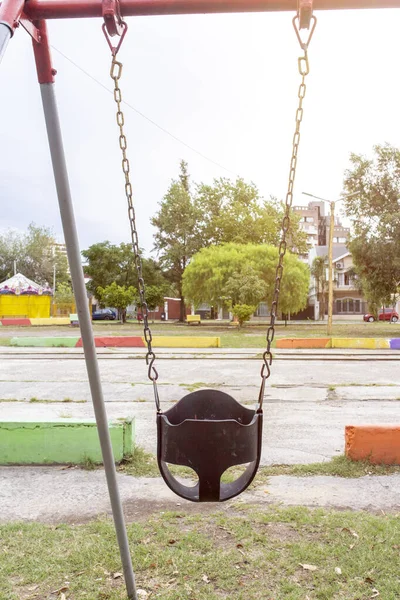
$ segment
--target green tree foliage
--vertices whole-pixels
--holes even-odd
[[[183,279],[183,290],[185,297],[196,305],[206,301],[215,306],[219,305],[226,300],[226,287],[229,280],[249,271],[255,273],[265,286],[264,299],[271,305],[275,287],[275,274],[278,258],[278,249],[266,244],[261,245],[229,243],[202,249],[195,255],[185,271]],[[309,286],[309,268],[294,255],[287,252],[284,261],[284,272],[282,281],[279,308],[284,313],[295,313],[306,306]]]
[[[137,299],[137,290],[132,286],[127,287],[125,286],[119,286],[115,281],[104,288],[100,286],[96,291],[96,295],[104,308],[106,306],[118,309],[119,315],[123,322],[126,322],[126,308]]]
[[[354,154],[351,155],[351,166],[345,173],[344,187],[347,193],[357,192],[357,196],[346,199],[346,212],[353,220],[353,230],[349,248],[352,254],[356,273],[360,281],[363,292],[369,303],[371,309],[376,311],[381,305],[389,305],[393,302],[400,280],[400,150],[388,144],[375,146],[372,158]]]
[[[182,161],[180,165],[180,176],[179,181],[173,181],[160,204],[160,208],[157,214],[152,218],[151,222],[157,229],[155,236],[155,248],[159,254],[161,266],[165,269],[168,278],[176,287],[177,293],[181,300],[180,315],[181,322],[185,319],[185,307],[182,289],[182,275],[191,258],[201,247],[202,243],[198,227],[201,214],[191,195],[189,184],[189,179],[186,162]]]
[[[253,267],[249,266],[247,269],[243,268],[239,271],[232,274],[227,281],[224,287],[224,296],[228,299],[231,306],[233,307],[238,304],[257,305],[266,296],[266,287],[265,283]]]
[[[169,280],[176,286],[177,293],[181,299],[181,320],[185,319],[184,301],[182,287],[183,274],[192,257],[202,248],[232,242],[242,244],[252,243],[257,244],[279,244],[284,207],[276,198],[262,199],[255,185],[247,183],[239,177],[235,182],[223,178],[215,180],[212,185],[199,184],[193,193],[190,188],[187,165],[183,160],[180,165],[179,181],[173,180],[166,195],[160,204],[160,209],[151,222],[157,229],[155,236],[155,248],[159,254],[161,263]],[[299,217],[292,212],[288,238],[288,248],[303,254],[307,249],[306,234],[299,229]]]
[[[325,316],[326,290],[326,286],[327,282],[326,280],[327,256],[318,256],[314,258],[311,269],[311,275],[315,278],[316,286],[317,296],[320,300],[320,309],[319,316],[320,320],[324,320]]]
[[[68,268],[68,262],[66,256],[57,249],[55,238],[51,230],[31,223],[26,233],[20,233],[8,231],[0,235],[0,282],[12,276],[14,272],[14,261],[16,261],[17,271],[36,282],[43,285],[48,284],[52,286],[54,265],[56,269],[58,283],[69,281]]]
[[[257,187],[252,183],[248,184],[240,178],[233,182],[225,178],[215,179],[212,185],[200,184],[197,189],[196,202],[201,210],[202,218],[200,226],[203,246],[214,245],[231,242],[240,243],[270,244],[279,245],[281,226],[284,210],[283,204],[273,197],[267,200],[261,198]],[[292,212],[288,236],[289,242],[288,247],[302,253],[307,250],[306,239],[306,234],[299,230],[299,217]]]
[[[108,241],[98,243],[94,244],[81,253],[87,261],[85,268],[85,272],[91,279],[87,286],[88,291],[95,295],[98,288],[102,287],[104,288],[114,282],[121,286],[130,286],[137,287],[137,273],[134,256],[131,244],[127,243],[122,243],[118,246],[112,244]],[[163,287],[165,294],[169,293],[170,285],[163,274],[160,266],[156,261],[142,257],[142,269],[143,275],[146,285]]]
[[[58,283],[56,287],[56,291],[54,295],[54,301],[58,304],[69,304],[74,302],[74,296],[73,291],[70,285],[66,283]]]
[[[165,288],[162,286],[146,286],[146,300],[149,312],[153,312],[158,307],[163,307],[164,303],[165,292]]]

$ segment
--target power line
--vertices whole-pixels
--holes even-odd
[[[154,126],[173,139],[212,164],[229,173],[237,177],[238,174],[220,164],[207,156],[200,151],[191,146],[163,127],[125,100],[122,100],[123,104],[125,105]],[[51,47],[76,68],[102,88],[113,96],[113,91],[91,74],[53,45]]]

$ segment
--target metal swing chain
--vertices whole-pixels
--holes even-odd
[[[122,101],[122,94],[119,85],[119,81],[121,77],[123,65],[115,58],[119,47],[116,51],[112,49],[112,59],[110,75],[114,82],[114,97],[117,107],[116,120],[120,130],[119,143],[122,154],[122,168],[125,178],[125,193],[128,205],[128,215],[130,224],[132,244],[135,260],[135,264],[138,277],[138,287],[144,327],[144,337],[147,345],[146,362],[148,366],[148,378],[152,381],[157,412],[161,412],[160,403],[157,386],[158,373],[154,365],[154,362],[156,357],[152,347],[152,335],[149,324],[148,306],[146,301],[145,284],[142,272],[142,262],[140,253],[136,221],[135,209],[133,203],[133,194],[132,185],[130,179],[130,165],[127,155],[127,140],[124,130],[124,114],[121,107]]]
[[[263,354],[263,364],[261,370],[261,375],[262,381],[259,394],[258,405],[258,410],[261,411],[264,397],[265,384],[271,373],[272,357],[271,347],[275,334],[275,324],[277,313],[280,289],[283,273],[283,263],[287,248],[287,243],[286,238],[290,225],[290,214],[293,198],[293,192],[296,173],[298,152],[300,141],[300,129],[303,116],[303,103],[306,93],[306,85],[305,81],[306,77],[309,73],[308,47],[315,29],[317,20],[315,16],[311,17],[312,25],[307,39],[304,43],[300,36],[300,18],[299,13],[293,18],[293,25],[299,42],[304,54],[298,58],[298,69],[301,76],[301,81],[298,92],[299,103],[296,112],[296,124],[292,147],[292,155],[290,163],[288,186],[286,195],[284,216],[282,222],[282,229],[281,238],[279,246],[279,255],[275,278],[275,287],[273,299],[271,306],[270,324],[268,328],[266,337],[267,345],[265,352]]]

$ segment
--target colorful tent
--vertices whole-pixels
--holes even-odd
[[[34,282],[23,275],[19,273],[9,279],[0,283],[0,318],[37,318],[50,316],[50,311],[52,291],[49,286],[42,286]]]

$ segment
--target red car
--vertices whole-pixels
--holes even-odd
[[[378,315],[379,321],[386,321],[397,322],[399,318],[399,314],[391,309],[381,309]],[[376,320],[374,316],[370,313],[368,313],[363,316],[363,320],[367,322],[373,322]]]

